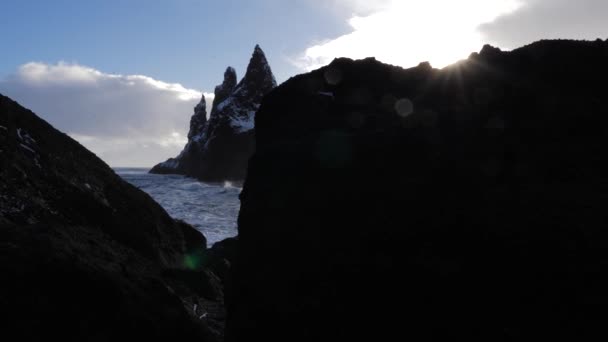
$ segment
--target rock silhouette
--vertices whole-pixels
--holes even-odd
[[[206,181],[218,182],[225,181],[241,181],[245,178],[248,160],[255,148],[254,135],[254,116],[264,95],[277,85],[264,53],[260,47],[256,45],[244,78],[237,84],[237,78],[235,70],[229,66],[225,72],[223,83],[216,87],[214,99],[209,119],[206,121],[205,102],[204,97],[195,109],[195,113],[192,118],[188,135],[189,141],[180,155],[155,166],[150,172],[155,173],[182,174]]]
[[[256,147],[241,196],[238,249],[234,269],[234,285],[228,304],[227,341],[306,341],[389,340],[442,341],[456,338],[489,341],[568,339],[578,340],[605,337],[606,306],[608,302],[608,235],[605,205],[608,194],[608,98],[608,41],[541,41],[506,53],[488,45],[468,59],[438,71],[426,63],[410,70],[383,64],[371,58],[363,60],[337,59],[324,68],[288,80],[265,97],[256,116]]]
[[[189,225],[174,220],[146,194],[122,180],[102,161],[79,144],[9,98],[0,95],[0,270],[2,277],[0,288],[0,301],[3,313],[3,334],[26,340],[119,340],[126,339],[219,341],[223,333],[223,295],[220,281],[201,261],[206,252],[206,238]],[[210,314],[202,320],[192,309],[196,302],[200,311],[208,306]],[[215,260],[221,260],[216,251]]]

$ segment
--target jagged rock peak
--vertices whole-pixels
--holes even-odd
[[[226,70],[224,74],[224,79],[222,84],[217,87],[219,87],[223,88],[221,89],[232,90],[236,86],[237,82],[237,76],[236,72],[234,68],[229,66]]]
[[[482,56],[492,56],[500,54],[502,51],[500,48],[492,46],[493,45],[485,44],[479,54]]]
[[[180,155],[156,166],[149,172],[154,173],[173,173],[184,174],[208,181],[242,181],[245,177],[248,161],[254,150],[255,146],[254,138],[255,114],[259,108],[264,97],[277,85],[264,53],[260,47],[256,44],[245,75],[237,85],[237,76],[234,68],[230,67],[225,70],[223,83],[215,88],[215,97],[207,120],[203,112],[198,114],[202,106],[196,108],[191,123],[188,143]]]
[[[258,44],[256,45],[248,66],[245,76],[241,82],[247,84],[254,84],[264,92],[268,91],[277,86],[276,81],[266,58],[265,54]]]
[[[188,135],[189,139],[196,135],[200,133],[204,126],[207,121],[206,102],[205,96],[206,95],[202,94],[201,100],[194,109],[194,113],[191,118],[190,125],[190,129]]]
[[[215,97],[213,103],[213,107],[225,100],[233,91],[237,84],[237,75],[235,69],[232,67],[228,67],[224,74],[224,79],[221,85],[216,86],[215,91]]]

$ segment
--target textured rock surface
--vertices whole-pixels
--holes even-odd
[[[207,250],[204,236],[187,224],[175,221],[146,194],[122,180],[103,162],[75,141],[8,98],[0,96],[0,274],[0,304],[3,314],[3,335],[18,336],[23,340],[121,340],[127,338],[150,340],[220,340],[223,332],[223,309],[218,315],[201,318],[193,309],[195,303],[199,303],[198,311],[222,305],[223,295],[219,278],[203,268],[201,261]]]
[[[244,77],[238,84],[235,70],[230,67],[225,71],[223,83],[216,87],[214,99],[209,120],[204,123],[202,119],[194,119],[200,116],[200,108],[204,106],[204,100],[197,106],[193,120],[197,125],[191,124],[188,143],[180,155],[155,166],[150,172],[155,173],[172,173],[188,175],[206,181],[242,181],[245,177],[248,160],[255,148],[254,135],[254,116],[264,96],[277,85],[265,56],[260,47],[256,46]]]
[[[194,113],[192,117],[191,116],[190,126],[188,134],[188,139],[190,139],[198,132],[202,131],[207,121],[206,102],[204,93],[198,105],[194,109]]]
[[[308,341],[387,340],[445,341],[460,337],[469,340],[492,341],[605,338],[607,291],[608,236],[605,205],[608,194],[608,102],[606,98],[608,73],[608,42],[543,41],[506,53],[488,46],[464,61],[439,71],[426,64],[406,70],[369,59],[357,61],[339,59],[319,70],[290,79],[266,96],[256,116],[256,151],[251,160],[242,196],[234,286],[228,308],[227,341]]]

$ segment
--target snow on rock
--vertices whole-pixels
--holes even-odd
[[[253,130],[254,126],[256,110],[249,110],[245,116],[240,116],[231,118],[230,124],[232,128],[234,128],[237,133],[242,133]]]
[[[34,164],[40,169],[42,169],[42,167],[39,160],[39,156],[35,149],[36,147],[36,140],[29,135],[26,131],[21,128],[17,128],[16,133],[17,131],[17,136],[20,142],[19,145],[22,149],[28,152],[26,155],[30,157],[34,160]]]
[[[22,143],[19,145],[24,149],[25,149],[33,154],[36,154],[36,152],[28,146]]]
[[[265,55],[260,46],[256,45],[243,79],[237,85],[237,77],[235,69],[229,66],[224,73],[224,81],[215,88],[215,95],[208,120],[206,116],[206,104],[203,98],[194,110],[188,135],[189,141],[178,157],[170,159],[155,166],[150,173],[172,173],[183,174],[208,181],[243,180],[246,172],[248,160],[254,149],[254,139],[253,135],[255,114],[260,106],[263,97],[277,86],[276,81]]]
[[[20,140],[26,144],[31,145],[36,143],[36,140],[31,137],[26,131],[20,128],[17,128],[17,133],[19,140]]]

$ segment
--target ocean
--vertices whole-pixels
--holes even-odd
[[[125,180],[147,193],[163,207],[173,218],[182,220],[192,225],[206,236],[209,246],[216,242],[237,235],[237,220],[240,206],[239,195],[242,188],[234,187],[230,183],[220,184],[212,184],[204,183],[194,179],[178,175],[162,175],[148,174],[149,169],[141,168],[114,168],[115,172]]]

